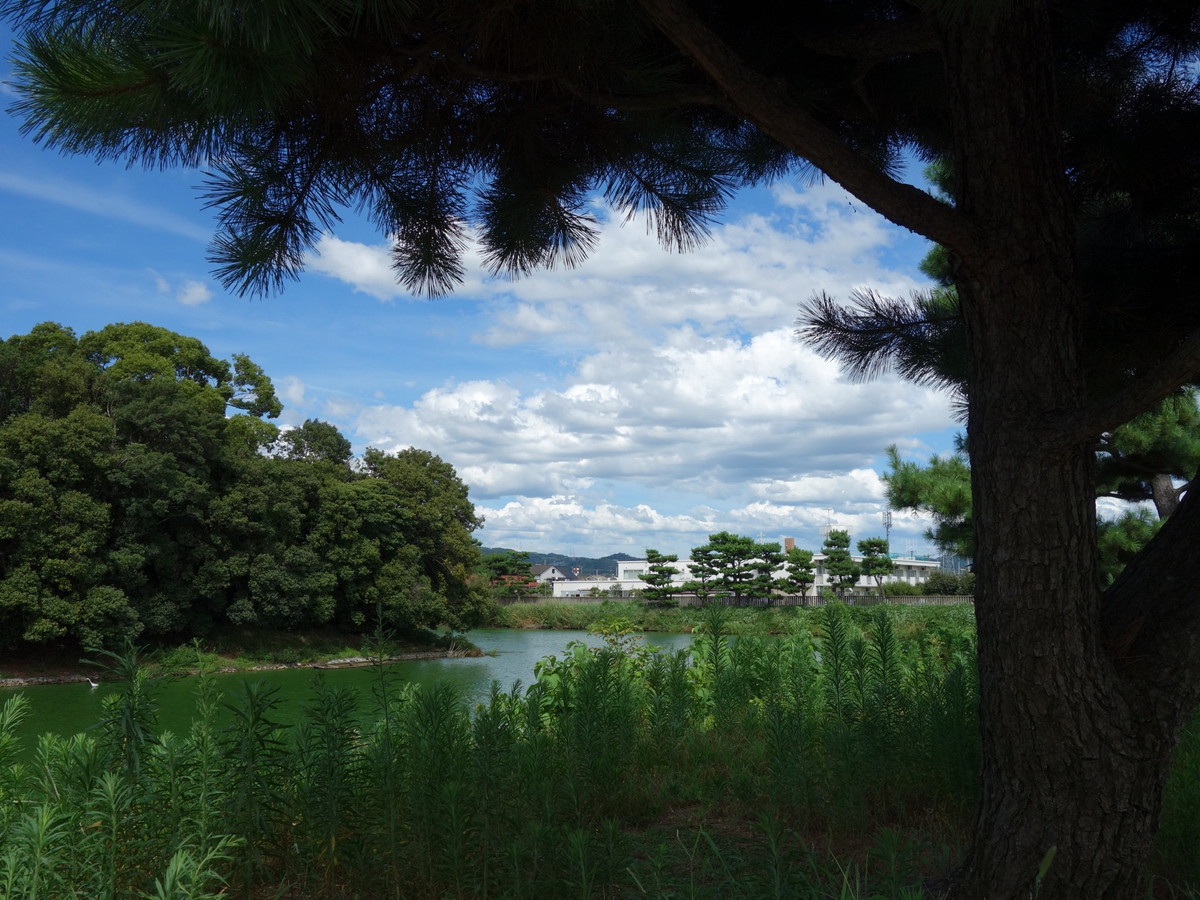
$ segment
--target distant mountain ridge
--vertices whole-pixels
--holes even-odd
[[[615,577],[618,561],[631,560],[641,558],[623,553],[617,553],[601,558],[568,555],[559,553],[535,551],[527,551],[531,565],[554,565],[570,577],[575,566],[580,569],[580,576],[595,575],[611,576]],[[501,548],[481,547],[484,556],[521,552],[510,548]]]

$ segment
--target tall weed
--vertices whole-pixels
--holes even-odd
[[[396,682],[381,663],[371,696],[354,697],[316,680],[301,726],[282,729],[276,695],[251,682],[231,704],[229,728],[217,725],[218,698],[210,680],[198,680],[198,714],[185,734],[165,735],[156,727],[151,686],[128,667],[125,693],[105,705],[105,725],[93,736],[41,739],[32,763],[17,767],[10,736],[22,704],[10,701],[0,717],[0,897],[208,897],[229,895],[323,898],[374,897],[915,897],[922,873],[950,865],[954,850],[936,851],[969,822],[978,762],[974,649],[968,621],[960,614],[930,609],[930,627],[921,629],[912,610],[886,607],[779,611],[780,637],[733,635],[743,625],[724,606],[698,611],[698,637],[690,651],[652,652],[633,641],[615,603],[603,618],[604,648],[577,645],[537,666],[534,684],[492,691],[474,711],[448,686],[421,688]],[[1180,754],[1159,855],[1181,874],[1200,825],[1187,819],[1200,778],[1200,735],[1189,733]]]

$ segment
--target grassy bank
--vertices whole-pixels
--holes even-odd
[[[152,675],[160,674],[247,671],[273,666],[310,664],[351,657],[370,656],[394,657],[417,653],[475,649],[464,637],[426,631],[382,639],[373,635],[354,634],[331,628],[284,631],[253,627],[229,627],[216,630],[207,637],[180,644],[165,642],[140,646],[139,663]],[[83,676],[104,678],[103,655],[73,647],[40,647],[36,649],[7,652],[0,667],[0,680],[81,680]]]
[[[382,665],[370,694],[358,697],[315,680],[302,726],[280,729],[275,695],[251,684],[234,703],[233,727],[217,728],[211,684],[198,678],[199,715],[185,735],[161,735],[154,720],[154,681],[131,669],[125,692],[106,700],[104,724],[85,737],[42,737],[33,768],[17,766],[8,723],[21,714],[21,701],[11,701],[0,720],[0,897],[264,897],[345,900],[354,897],[427,898],[918,898],[959,860],[973,814],[978,760],[973,630],[963,616],[936,609],[924,623],[895,609],[856,610],[833,606],[797,616],[794,630],[770,639],[728,636],[741,617],[710,609],[696,624],[700,635],[690,651],[650,653],[629,637],[618,610],[609,609],[606,646],[595,651],[578,644],[539,665],[537,681],[525,691],[501,692],[470,711],[447,685],[421,689],[393,680]],[[1200,783],[1186,770],[1173,780],[1158,867],[1184,897],[1199,833]],[[1198,769],[1200,734],[1190,734],[1180,760]]]
[[[604,600],[600,602],[563,602],[545,601],[498,606],[489,626],[509,628],[590,630],[613,620],[623,621],[637,632],[694,633],[703,627],[707,611],[700,607],[653,607],[640,602]],[[725,610],[725,628],[728,634],[764,635],[783,635],[803,631],[813,635],[821,634],[823,607],[790,607],[730,607]],[[974,606],[969,603],[952,606],[888,605],[889,617],[902,637],[909,637],[930,628],[974,629]],[[875,606],[846,606],[844,615],[859,628],[869,627]]]
[[[270,665],[302,664],[354,657],[389,657],[421,652],[468,648],[473,646],[461,637],[427,631],[409,633],[402,638],[348,633],[333,629],[286,631],[244,627],[221,629],[205,640],[197,640],[181,646],[167,646],[153,649],[146,659],[147,664],[164,670],[183,669],[198,672],[225,670],[248,670]]]

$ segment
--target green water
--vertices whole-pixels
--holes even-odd
[[[452,682],[468,702],[485,699],[495,679],[505,691],[518,681],[527,686],[532,681],[535,663],[546,656],[562,653],[569,641],[583,641],[595,647],[603,642],[599,638],[581,631],[482,629],[467,635],[488,657],[404,661],[389,665],[387,671],[395,682],[431,683],[440,680]],[[30,714],[19,734],[25,756],[31,754],[38,734],[52,732],[65,735],[87,730],[99,720],[104,695],[123,690],[121,683],[105,683],[94,689],[83,683],[0,689],[0,703],[15,693],[25,694],[30,702]],[[277,688],[281,704],[274,718],[286,724],[302,720],[304,707],[311,697],[315,671],[309,667],[211,676],[226,699],[234,699],[247,681],[260,681]],[[185,732],[195,707],[195,678],[171,677],[153,680],[161,730]],[[362,696],[364,706],[369,704],[371,688],[379,682],[379,671],[372,667],[322,670],[327,684],[349,688]],[[654,634],[646,642],[672,649],[691,645],[692,635]]]

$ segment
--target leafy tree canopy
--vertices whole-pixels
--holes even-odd
[[[343,467],[348,464],[352,454],[352,445],[332,424],[308,418],[301,426],[282,432],[279,436],[276,445],[281,456],[292,460],[322,461]]]
[[[860,566],[862,574],[871,577],[875,580],[879,594],[883,597],[883,577],[892,573],[895,569],[895,565],[888,553],[889,549],[888,540],[881,538],[867,538],[857,541],[857,547],[862,557]]]
[[[646,557],[648,571],[641,577],[647,586],[641,591],[646,602],[657,605],[669,605],[676,590],[673,577],[682,571],[671,564],[679,561],[676,554],[663,554],[652,548],[646,548]]]
[[[855,585],[862,574],[861,566],[855,562],[849,550],[851,539],[849,532],[839,529],[830,529],[824,540],[822,550],[824,557],[823,566],[839,596]]]
[[[101,647],[136,637],[188,636],[225,622],[283,628],[332,624],[361,629],[378,621],[395,628],[468,627],[486,611],[486,591],[472,581],[479,550],[470,533],[480,524],[454,469],[425,451],[369,452],[361,473],[350,472],[350,443],[328,423],[310,421],[291,432],[283,454],[268,456],[279,429],[257,417],[281,411],[269,379],[247,356],[216,360],[199,341],[142,323],[110,326],[77,339],[71,330],[48,322],[0,345],[0,647],[61,641]],[[245,410],[227,417],[228,406]]]

